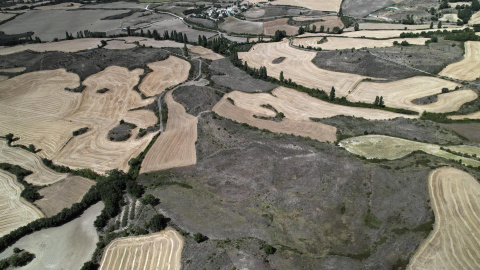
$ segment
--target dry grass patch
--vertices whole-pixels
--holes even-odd
[[[269,3],[276,5],[284,5],[297,6],[306,8],[314,10],[338,12],[340,8],[342,1],[340,0],[275,0]]]
[[[354,102],[374,103],[376,96],[382,96],[386,106],[416,111],[420,113],[424,111],[439,113],[451,112],[457,110],[465,103],[473,100],[478,97],[474,91],[470,90],[459,90],[438,95],[438,102],[423,105],[419,105],[412,103],[413,100],[441,93],[443,88],[448,88],[451,90],[460,85],[456,83],[438,78],[434,77],[418,76],[402,80],[384,83],[370,82],[361,82],[352,92],[348,94],[347,99]]]
[[[188,79],[189,72],[190,68],[190,63],[184,60],[173,56],[171,56],[165,60],[152,63],[146,65],[153,71],[148,74],[143,80],[139,87],[140,91],[147,96],[153,96],[161,93],[167,88],[180,83]]]
[[[364,48],[385,47],[391,47],[395,41],[399,42],[406,41],[411,44],[418,45],[424,45],[428,38],[413,38],[377,40],[372,39],[358,38],[327,37],[327,42],[317,44],[323,39],[320,37],[310,37],[308,38],[297,38],[293,40],[293,45],[298,46],[302,45],[305,47],[310,46],[316,48],[321,48],[324,50],[339,50],[355,48],[356,49]]]
[[[165,132],[160,135],[146,155],[141,167],[141,173],[162,170],[177,167],[192,165],[196,163],[196,154],[195,143],[197,139],[197,118],[186,113],[184,107],[173,99],[172,94],[173,90],[166,93],[164,98],[168,108],[168,119]]]
[[[43,214],[35,207],[19,196],[23,188],[17,181],[15,175],[9,173],[0,169],[0,211],[1,215],[0,226],[0,237],[9,233],[10,232],[35,220],[43,217]]]
[[[22,72],[27,68],[23,67],[17,67],[15,68],[10,68],[0,69],[0,72],[11,73],[15,73]]]
[[[316,56],[316,52],[305,51],[293,48],[289,46],[288,39],[283,41],[274,43],[255,44],[249,52],[243,52],[238,54],[242,60],[247,62],[250,67],[260,68],[262,66],[266,67],[269,76],[279,78],[280,72],[283,71],[285,79],[290,79],[299,84],[311,88],[317,88],[329,91],[333,85],[336,90],[336,95],[340,97],[344,96],[366,77],[358,75],[339,72],[330,71],[319,68],[312,63],[312,59]],[[271,61],[281,57],[286,57],[281,63],[275,64]]]
[[[459,62],[455,63],[449,65],[438,74],[444,76],[445,76],[461,80],[473,81],[480,77],[480,42],[468,41],[464,43],[465,47],[465,55],[463,60]]]
[[[84,196],[95,183],[94,181],[78,176],[70,176],[63,180],[47,187],[40,189],[39,193],[43,198],[34,202],[35,205],[44,213],[47,218],[55,215],[65,208],[70,208],[72,204],[80,202]]]
[[[141,236],[122,238],[114,240],[105,248],[100,265],[99,270],[113,270],[142,269],[162,269],[177,270],[181,269],[181,255],[183,247],[183,237],[172,228],[168,228],[163,231],[157,233]]]
[[[339,145],[354,154],[370,159],[382,159],[393,160],[402,158],[410,154],[415,151],[420,151],[443,158],[461,162],[463,164],[476,167],[480,166],[480,161],[473,159],[464,157],[442,150],[439,145],[418,142],[394,137],[379,135],[369,135],[365,136],[362,136],[350,138],[340,141]],[[480,148],[471,146],[469,152],[472,151],[479,152]],[[462,148],[452,148],[461,153],[468,153]],[[445,147],[446,149],[451,147]]]
[[[296,35],[298,32],[298,27],[290,25],[287,23],[289,19],[287,18],[283,18],[281,19],[277,19],[265,22],[264,23],[263,25],[264,29],[264,34],[273,36],[277,30],[285,30],[287,35]]]
[[[432,171],[429,176],[428,182],[431,205],[435,215],[435,222],[434,229],[429,236],[420,246],[410,261],[407,269],[480,269],[480,232],[478,228],[480,225],[480,208],[478,205],[478,198],[480,195],[480,185],[477,180],[467,173],[456,168],[444,167]]]

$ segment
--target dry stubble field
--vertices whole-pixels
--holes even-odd
[[[480,161],[473,159],[450,153],[441,149],[439,145],[419,142],[393,137],[381,135],[367,135],[345,139],[339,142],[339,146],[356,155],[362,156],[368,159],[381,159],[394,160],[402,158],[410,154],[415,151],[420,151],[443,158],[457,161],[461,160],[462,164],[469,165],[475,167],[480,166]],[[461,148],[444,147],[463,153],[468,153],[472,151],[480,152],[480,148],[470,146],[470,150],[466,151]]]
[[[435,269],[439,270],[456,269],[480,269],[480,232],[478,229],[480,225],[480,208],[478,204],[478,199],[480,196],[480,185],[476,179],[466,172],[454,168],[444,167],[433,171],[429,174],[428,184],[431,201],[431,205],[435,215],[435,222],[434,229],[429,236],[420,246],[414,255],[411,259],[407,269],[414,270],[419,269]]]
[[[105,249],[100,264],[100,270],[116,270],[145,269],[154,270],[159,269],[177,270],[181,269],[181,255],[183,247],[183,239],[181,235],[172,228],[168,228],[163,231],[157,233],[141,236],[116,239],[109,244]]]
[[[385,47],[389,47],[394,46],[392,42],[396,41],[400,43],[403,41],[407,41],[411,44],[420,45],[424,45],[427,38],[419,38],[391,39],[379,40],[360,38],[353,38],[331,37],[327,37],[328,41],[321,44],[317,43],[323,38],[319,37],[310,37],[308,38],[298,38],[294,39],[292,44],[296,46],[302,45],[305,47],[310,46],[316,48],[322,48],[322,50],[339,50],[355,48],[356,49],[364,48]]]
[[[276,5],[287,5],[294,6],[303,7],[314,10],[327,11],[338,12],[340,8],[342,1],[340,0],[275,0],[269,3]]]
[[[41,211],[19,196],[23,188],[17,181],[15,175],[9,173],[0,169],[0,217],[1,215],[0,224],[0,237],[7,234],[11,231],[16,229],[44,216]]]
[[[165,132],[160,135],[146,155],[141,167],[141,173],[162,170],[170,168],[192,165],[196,163],[196,154],[195,143],[197,139],[197,118],[191,115],[186,113],[185,108],[179,103],[174,100],[172,95],[173,89],[165,94],[165,101],[168,107],[168,119]]]
[[[187,80],[189,73],[190,67],[190,63],[184,60],[173,56],[171,56],[165,60],[152,63],[146,65],[154,71],[147,74],[138,88],[147,96],[153,96],[162,93],[165,89],[169,87],[180,83]]]
[[[353,102],[360,102],[371,103],[375,100],[376,96],[382,96],[386,107],[398,108],[416,111],[420,113],[424,111],[439,113],[451,112],[459,109],[464,103],[472,101],[478,97],[474,91],[470,90],[459,90],[447,93],[441,94],[443,88],[447,88],[451,90],[460,85],[456,83],[438,78],[434,77],[420,76],[410,78],[391,82],[382,83],[374,82],[361,82],[352,92],[347,95],[347,99]],[[439,94],[437,102],[424,105],[420,105],[412,103],[413,100],[429,96]]]
[[[362,80],[367,77],[358,75],[339,72],[335,72],[318,68],[312,63],[312,59],[316,56],[316,52],[305,51],[293,48],[289,46],[289,42],[286,38],[283,42],[257,44],[251,48],[249,52],[242,52],[238,54],[240,59],[247,62],[250,67],[260,68],[262,66],[266,67],[269,76],[279,78],[280,72],[283,71],[285,79],[290,79],[299,84],[311,88],[315,88],[322,89],[329,92],[333,85],[336,90],[336,96],[340,97],[344,96]],[[271,61],[281,57],[286,57],[282,62],[275,64]]]
[[[440,75],[450,77],[455,79],[471,81],[475,80],[480,77],[480,42],[468,41],[464,43],[465,49],[465,55],[463,60],[459,62],[455,63],[449,65],[438,74]]]

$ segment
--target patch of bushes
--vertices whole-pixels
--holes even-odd
[[[8,269],[10,267],[18,267],[27,265],[30,262],[35,258],[35,255],[29,252],[25,251],[19,251],[21,252],[16,252],[12,255],[11,256],[0,261],[0,270]]]
[[[25,181],[24,178],[29,175],[33,173],[34,172],[24,169],[18,165],[14,165],[6,163],[0,163],[0,169],[4,170],[15,175],[17,179],[18,182],[24,186],[24,190],[20,193],[20,196],[30,202],[33,202],[42,198],[42,196],[37,191],[45,186],[35,186]]]
[[[83,134],[87,132],[89,129],[88,127],[85,127],[81,128],[72,132],[73,137],[74,136],[78,136]]]

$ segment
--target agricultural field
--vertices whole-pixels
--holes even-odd
[[[167,59],[162,61],[151,63],[147,65],[153,71],[147,74],[147,75],[142,81],[139,87],[140,91],[147,96],[152,96],[160,94],[167,88],[178,84],[185,81],[188,77],[190,68],[190,64],[186,61],[177,57],[171,56]]]
[[[257,34],[262,34],[264,31],[264,23],[262,22],[254,22],[243,20],[236,19],[235,17],[228,17],[223,23],[219,24],[219,28],[228,33],[234,33]]]
[[[293,46],[302,46],[306,47],[310,46],[314,48],[320,48],[323,50],[330,50],[357,49],[365,48],[384,47],[388,47],[393,46],[395,41],[399,43],[403,41],[407,41],[411,44],[418,45],[424,45],[427,38],[415,38],[399,39],[401,38],[393,39],[387,39],[379,40],[360,38],[352,38],[330,37],[327,38],[327,41],[322,43],[322,38],[318,37],[312,37],[308,38],[298,38],[293,40]]]
[[[173,99],[171,90],[165,94],[165,101],[168,107],[168,120],[165,132],[162,132],[153,145],[151,149],[146,155],[141,168],[141,173],[191,165],[196,163],[196,156],[195,143],[197,139],[197,118],[186,113],[184,107]]]
[[[480,209],[477,204],[477,199],[480,194],[480,186],[477,180],[469,174],[459,169],[447,167],[443,167],[432,171],[429,176],[428,181],[432,208],[435,214],[435,224],[434,229],[418,249],[415,254],[411,259],[407,269],[425,269],[429,268],[442,269],[474,269],[480,267],[480,259],[477,248],[480,244],[479,237],[479,233],[476,229],[479,223]]]
[[[286,31],[287,36],[288,35],[294,35],[298,33],[298,29],[299,27],[292,26],[287,23],[289,19],[287,18],[283,18],[281,19],[277,19],[269,21],[263,23],[264,34],[267,35],[273,36],[277,30]]]
[[[439,113],[451,112],[457,110],[465,103],[475,100],[478,96],[473,90],[459,90],[453,91],[459,84],[449,81],[433,77],[418,76],[407,79],[391,82],[381,83],[383,82],[362,82],[347,95],[347,99],[354,102],[359,101],[369,103],[373,102],[377,96],[382,96],[386,106],[416,111],[420,113],[424,111]],[[438,101],[428,104],[416,104],[412,101],[433,95],[438,95]],[[450,92],[442,94],[442,88],[447,88]]]
[[[480,167],[480,161],[473,158],[467,158],[462,156],[462,154],[468,154],[472,152],[478,153],[480,148],[471,146],[467,150],[462,147],[442,147],[438,145],[431,144],[407,140],[393,137],[378,135],[367,135],[343,140],[338,144],[351,153],[362,156],[368,159],[382,159],[393,160],[402,158],[416,151],[422,151],[426,153],[447,159],[453,160],[464,164],[476,167]],[[443,149],[449,149],[458,153],[460,155],[446,151]]]
[[[450,65],[440,72],[439,75],[445,76],[456,79],[461,80],[471,81],[476,80],[480,77],[480,42],[469,41],[465,43],[465,55],[463,60],[459,62]]]
[[[168,269],[177,270],[181,269],[181,257],[183,246],[183,238],[178,232],[171,228],[168,228],[163,231],[145,236],[122,238],[115,240],[106,247],[100,265],[100,270],[108,270],[113,269],[117,270],[131,269],[135,267],[142,269]]]
[[[340,8],[342,1],[338,0],[329,1],[327,0],[322,0],[318,1],[312,0],[276,0],[272,2],[270,2],[274,5],[286,5],[302,7],[307,8],[312,10],[329,11],[338,12]]]
[[[362,30],[412,30],[429,29],[429,24],[410,25],[391,23],[375,23],[367,22],[365,23],[359,23],[359,29]]]
[[[264,65],[267,69],[268,75],[278,78],[282,71],[286,79],[290,79],[299,84],[312,88],[322,89],[328,91],[335,86],[337,96],[344,96],[366,77],[358,75],[349,74],[321,69],[317,67],[312,63],[312,59],[316,56],[316,52],[305,51],[296,49],[289,46],[288,40],[283,41],[274,43],[258,44],[252,47],[249,52],[243,52],[238,54],[242,60],[248,62],[249,66],[257,68]],[[273,60],[284,57],[285,59],[276,65]]]

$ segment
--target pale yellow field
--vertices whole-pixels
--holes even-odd
[[[15,67],[17,68],[12,68],[0,69],[0,72],[11,73],[23,72],[26,68],[24,67]]]
[[[478,12],[474,13],[469,21],[470,24],[472,25],[476,24],[480,24],[480,11],[476,11]]]
[[[173,56],[171,56],[165,60],[152,63],[146,65],[153,71],[148,74],[143,80],[139,87],[140,91],[147,96],[153,96],[161,93],[167,88],[185,81],[188,77],[190,68],[190,63],[184,60]]]
[[[67,119],[84,127],[89,127],[89,132],[72,138],[69,142],[52,160],[57,163],[74,168],[90,168],[101,173],[116,168],[123,170],[129,170],[128,161],[140,154],[155,134],[150,133],[140,139],[136,139],[139,128],[145,128],[156,123],[156,117],[152,111],[142,110],[128,112],[129,110],[151,104],[155,99],[142,99],[138,93],[133,90],[139,79],[139,75],[143,73],[142,69],[129,70],[122,67],[112,66],[85,79],[83,83],[86,87],[82,94],[81,104]],[[132,136],[126,141],[116,142],[108,140],[108,132],[118,125],[119,121],[126,118],[138,127],[132,130]],[[102,94],[95,91],[105,88],[110,90]]]
[[[213,111],[222,116],[242,123],[246,123],[252,126],[278,133],[291,134],[307,137],[321,141],[335,141],[336,137],[336,128],[331,126],[309,120],[312,118],[326,118],[338,115],[343,115],[361,117],[368,119],[389,119],[399,117],[414,117],[389,112],[371,109],[350,107],[333,104],[308,96],[308,94],[299,92],[285,87],[277,87],[271,94],[263,93],[248,94],[243,92],[235,91],[229,93],[224,96],[221,101],[214,106]],[[276,112],[268,108],[262,107],[262,105],[269,105],[279,112],[284,113],[285,117],[282,121],[278,122],[258,118],[261,117],[276,117]],[[233,99],[234,105],[228,99],[228,98]]]
[[[414,255],[411,259],[407,269],[414,270],[419,269],[434,269],[438,270],[457,269],[480,269],[480,230],[477,229],[480,225],[480,208],[478,204],[478,199],[480,196],[480,185],[476,179],[466,172],[454,168],[444,167],[432,171],[429,176],[428,182],[431,205],[435,215],[435,222],[434,229],[429,236],[420,246]]]
[[[138,46],[137,45],[133,43],[130,43],[126,41],[122,40],[111,40],[107,42],[107,46],[103,47],[106,49],[113,49],[120,50],[133,48]]]
[[[111,242],[105,249],[100,264],[99,270],[122,270],[139,269],[158,270],[162,269],[169,270],[177,270],[181,269],[181,256],[184,242],[182,236],[172,228],[168,228],[163,231],[143,236],[130,237],[117,239]]]
[[[461,160],[462,164],[468,165],[476,167],[480,166],[480,161],[460,156],[441,150],[439,145],[424,143],[393,137],[381,135],[367,135],[345,139],[339,142],[339,146],[354,154],[362,156],[368,159],[384,159],[393,160],[402,158],[415,151],[420,151],[443,158],[457,161]],[[469,151],[480,151],[480,148],[471,146]],[[454,148],[457,152],[468,153],[461,148]]]
[[[0,48],[0,55],[6,55],[28,50],[39,52],[52,51],[71,52],[75,52],[81,50],[92,49],[96,48],[101,45],[101,39],[97,38],[85,38],[81,39],[69,40],[55,42],[43,43],[38,43],[22,45],[18,45],[13,47]]]
[[[8,163],[13,165],[17,165],[27,170],[32,171],[32,174],[25,177],[25,181],[34,185],[47,185],[55,183],[64,179],[67,177],[67,174],[58,173],[45,166],[39,156],[35,154],[18,147],[9,147],[6,141],[0,138],[0,163]]]
[[[465,115],[456,115],[448,116],[449,119],[455,120],[472,119],[480,119],[480,111]]]
[[[438,74],[444,76],[445,76],[461,80],[473,81],[480,77],[480,42],[471,41],[467,41],[465,44],[465,55],[463,60],[459,62],[455,63],[449,65]]]
[[[356,49],[364,48],[385,47],[391,47],[395,41],[400,43],[405,40],[411,44],[420,45],[424,45],[427,38],[411,38],[399,39],[401,38],[393,39],[379,40],[360,38],[351,38],[331,37],[327,37],[328,41],[321,44],[316,43],[321,40],[321,37],[310,37],[308,38],[297,38],[293,40],[293,45],[298,46],[302,45],[305,47],[310,46],[316,48],[321,48],[324,50],[339,50],[355,48]]]
[[[425,105],[419,105],[412,103],[412,100],[436,94],[441,93],[441,89],[445,87],[451,90],[460,85],[456,83],[438,78],[434,77],[418,76],[402,80],[384,83],[370,82],[361,82],[352,92],[348,94],[347,99],[354,102],[358,101],[372,104],[377,96],[382,96],[386,107],[399,108],[416,111],[420,113],[424,111],[439,113],[449,112],[458,110],[464,103],[474,100],[478,97],[474,91],[470,90],[459,90],[439,95],[437,102],[432,103]]]
[[[0,237],[9,233],[9,232],[27,224],[34,220],[43,217],[43,214],[35,207],[19,196],[23,188],[17,181],[15,175],[9,173],[0,169],[0,217],[1,215],[0,224]]]
[[[43,198],[34,202],[34,203],[43,213],[47,218],[55,215],[65,208],[70,208],[72,204],[80,202],[84,196],[95,183],[94,181],[78,176],[70,176],[65,179],[48,186],[39,190],[39,193]]]
[[[43,157],[51,158],[62,148],[72,135],[73,131],[85,126],[65,120],[80,106],[82,94],[69,92],[64,90],[65,87],[74,88],[79,87],[79,78],[76,74],[68,73],[63,69],[58,70],[53,70],[34,72],[20,75],[0,83],[0,131],[2,136],[8,133],[13,133],[16,137],[20,137],[19,141],[13,142],[25,145],[34,144],[37,149],[43,149],[39,154]]]
[[[314,65],[311,61],[316,55],[316,52],[305,51],[293,48],[289,46],[288,40],[274,43],[265,43],[257,44],[248,52],[244,52],[238,53],[240,59],[247,62],[250,67],[260,68],[262,66],[266,66],[268,75],[274,77],[278,78],[282,70],[286,79],[290,78],[295,82],[306,87],[322,89],[329,92],[333,85],[336,90],[336,96],[340,97],[344,96],[358,84],[362,80],[367,77],[358,75],[339,72],[335,72],[321,69]],[[287,58],[278,64],[273,64],[272,61],[280,57]]]
[[[186,166],[192,165],[196,163],[196,154],[195,143],[197,139],[197,118],[186,113],[184,107],[173,99],[172,95],[173,89],[165,94],[165,101],[168,107],[168,119],[165,132],[160,135],[146,155],[141,167],[140,173],[162,170],[170,168]]]
[[[303,7],[314,10],[329,11],[338,12],[340,8],[342,1],[340,0],[275,0],[269,3],[276,5],[286,5]]]
[[[193,59],[194,58],[203,58],[212,60],[216,60],[224,58],[222,55],[216,53],[209,49],[205,48],[201,46],[193,46],[189,48],[189,51]]]
[[[296,35],[298,32],[298,27],[287,24],[287,23],[289,19],[287,18],[279,18],[281,19],[277,19],[269,21],[264,22],[263,27],[264,34],[273,36],[277,30],[281,30],[285,31],[287,35]]]
[[[443,22],[449,21],[450,22],[456,23],[458,19],[459,19],[457,14],[453,13],[455,14],[444,14],[439,20]]]

